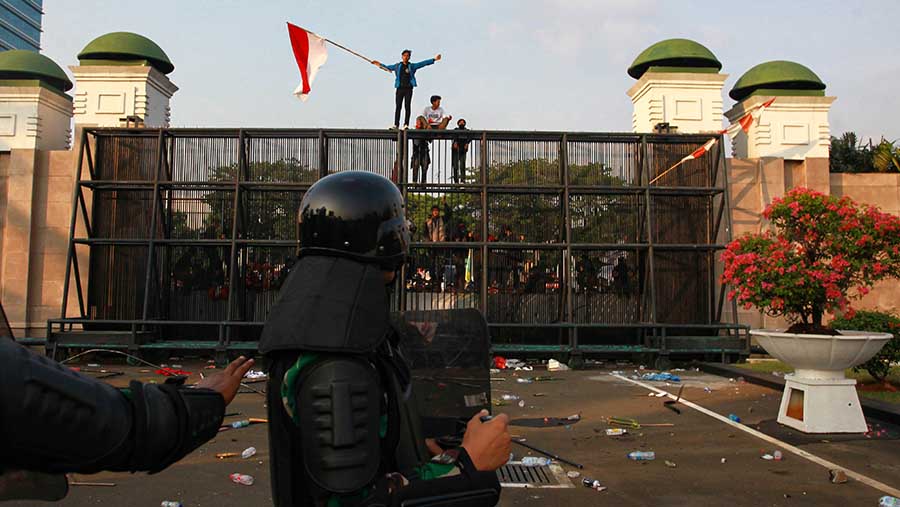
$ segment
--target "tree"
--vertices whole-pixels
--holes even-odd
[[[784,198],[775,198],[762,214],[774,225],[775,233],[749,234],[730,242],[722,256],[724,267],[722,282],[734,286],[727,296],[748,308],[755,306],[773,316],[785,316],[795,323],[787,332],[812,333],[829,332],[821,325],[825,311],[845,311],[850,318],[854,312],[849,306],[849,299],[859,298],[868,293],[875,282],[883,279],[900,277],[900,218],[880,211],[874,207],[860,207],[848,197],[838,198],[804,188],[792,189]]]
[[[896,141],[888,141],[882,138],[881,142],[873,149],[873,165],[876,170],[880,172],[900,172],[900,146],[895,146]]]

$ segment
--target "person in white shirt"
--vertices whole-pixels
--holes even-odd
[[[431,106],[426,107],[423,113],[431,129],[445,129],[452,118],[452,116],[446,114],[445,110],[441,106],[441,97],[438,95],[434,95],[430,97]]]

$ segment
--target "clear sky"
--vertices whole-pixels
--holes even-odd
[[[443,95],[445,109],[456,118],[465,116],[471,128],[516,130],[628,131],[631,124],[631,104],[625,92],[634,83],[625,71],[636,55],[650,44],[671,37],[691,38],[707,46],[725,66],[727,92],[742,73],[757,63],[775,59],[794,60],[811,68],[827,85],[826,94],[839,97],[831,111],[832,134],[853,130],[866,137],[900,139],[900,29],[900,4],[897,0],[856,2],[783,0],[746,2],[697,1],[483,0],[340,1],[264,0],[44,0],[43,52],[64,67],[78,63],[75,56],[91,38],[112,31],[134,31],[157,41],[176,66],[170,77],[180,88],[173,100],[173,126],[387,128],[393,121],[393,77],[334,47],[329,48],[329,60],[319,73],[309,100],[303,104],[291,94],[299,81],[284,22],[290,21],[384,62],[398,61],[401,49],[411,48],[415,62],[442,53],[444,60],[417,73],[419,84],[413,99],[414,112],[424,108],[431,93]],[[726,95],[725,109],[734,104]]]

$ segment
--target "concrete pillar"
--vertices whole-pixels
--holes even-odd
[[[69,67],[75,77],[76,89],[74,96],[74,115],[76,125],[89,126],[114,127],[123,126],[122,117],[139,117],[145,127],[169,127],[171,113],[170,100],[178,88],[167,76],[152,66],[128,65],[81,65]]]
[[[658,123],[667,123],[677,128],[677,133],[695,133],[714,132],[722,129],[723,100],[722,95],[723,85],[729,75],[717,73],[662,72],[647,71],[627,92],[633,103],[633,131],[637,133],[650,133]]]

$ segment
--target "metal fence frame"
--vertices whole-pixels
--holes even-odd
[[[722,321],[725,287],[717,287],[715,254],[731,237],[727,170],[722,142],[688,169],[651,185],[646,183],[709,139],[710,135],[682,135],[482,131],[291,130],[256,129],[103,129],[84,129],[78,148],[77,181],[73,193],[66,272],[60,318],[48,320],[48,349],[54,355],[58,347],[107,346],[138,351],[142,349],[210,349],[222,353],[232,349],[253,349],[256,342],[237,337],[262,326],[262,320],[246,321],[235,309],[241,305],[239,252],[252,248],[295,248],[294,239],[245,237],[247,200],[255,194],[302,192],[315,180],[331,172],[353,168],[372,170],[395,180],[404,195],[464,193],[480,197],[479,239],[465,245],[478,249],[483,263],[477,290],[480,309],[488,315],[488,252],[493,249],[553,249],[563,254],[559,293],[564,307],[557,322],[488,322],[495,336],[512,331],[538,328],[559,337],[556,343],[531,344],[499,339],[493,344],[496,351],[553,353],[614,352],[748,354],[750,345],[746,326]],[[574,252],[626,250],[644,252],[648,274],[638,322],[575,322]],[[153,307],[151,293],[159,291],[166,249],[180,246],[198,248],[222,247],[228,254],[226,275],[228,288],[224,319],[182,320],[159,318],[163,310]],[[143,285],[135,279],[134,286],[143,290],[141,314],[135,318],[98,319],[88,311],[86,289],[81,282],[85,259],[79,262],[78,251],[80,247],[145,248]],[[708,311],[704,322],[675,323],[659,322],[656,254],[679,251],[707,254]],[[493,196],[558,196],[561,231],[554,242],[489,242],[489,201]],[[639,233],[625,241],[595,243],[574,241],[570,199],[627,195],[644,204],[638,206]],[[229,232],[223,210],[223,233],[213,238],[172,238],[171,207],[174,193],[214,189],[231,199]],[[146,235],[135,237],[100,237],[97,231],[109,226],[95,221],[94,197],[104,193],[151,192]],[[689,243],[666,242],[655,227],[656,204],[665,200],[707,202],[705,232]],[[254,153],[267,147],[274,156],[290,152],[296,142],[308,172],[301,181],[283,181],[255,173]],[[193,147],[224,140],[238,152],[196,150],[203,158],[232,157],[235,171],[232,182],[201,177],[191,171],[209,171],[187,154]],[[445,175],[448,146],[462,138],[468,141],[474,173],[463,182]],[[436,162],[430,180],[423,184],[410,181],[410,159],[413,143],[425,141],[434,146]],[[602,171],[614,169],[604,162],[580,164],[583,159],[594,160],[593,150],[606,151],[624,162],[613,184],[592,184],[590,169],[599,167],[601,180],[612,178]],[[585,343],[585,335],[593,332],[631,333],[638,338],[621,343]],[[187,326],[215,330],[204,333],[211,339],[167,340],[172,329]],[[74,280],[80,317],[67,318],[70,280]],[[460,248],[457,242],[436,243],[413,241],[413,249]],[[495,172],[506,169],[511,175],[521,162],[521,179],[514,173],[511,181],[501,181]],[[401,286],[395,304],[408,309],[408,292]],[[114,139],[110,154],[104,144]],[[77,235],[79,222],[86,234]]]

